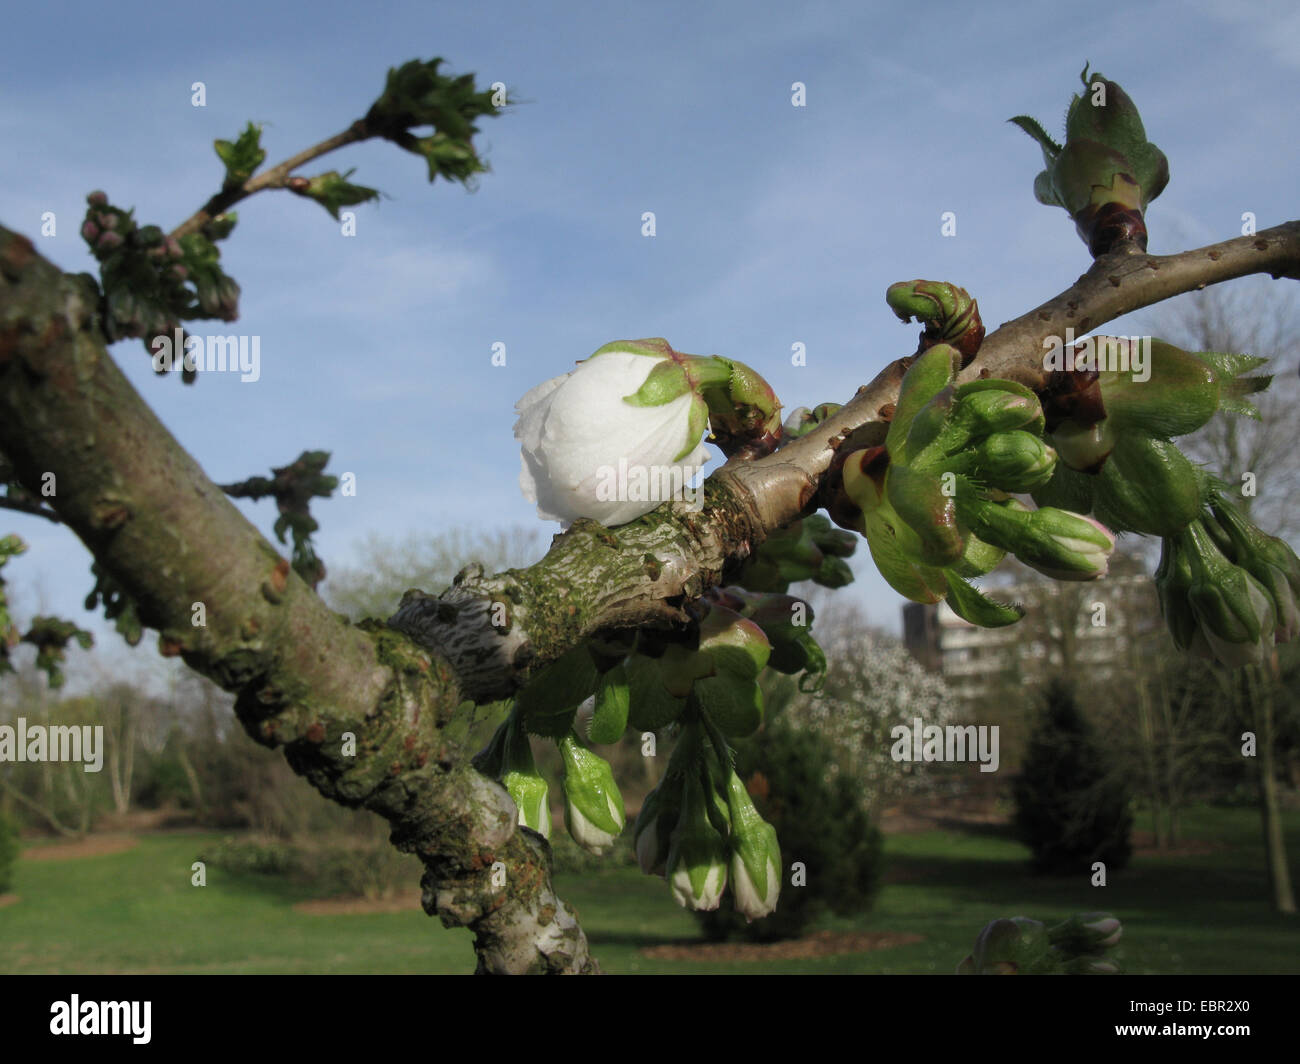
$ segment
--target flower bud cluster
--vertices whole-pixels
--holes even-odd
[[[105,329],[111,341],[130,337],[143,339],[148,350],[154,336],[171,336],[186,319],[213,318],[230,321],[238,317],[239,285],[221,270],[215,240],[225,238],[236,223],[234,214],[221,215],[209,223],[208,234],[196,233],[177,239],[165,234],[157,225],[137,226],[132,212],[112,206],[103,192],[97,191],[87,196],[88,208],[79,232],[100,264],[105,310]]]
[[[1177,647],[1232,667],[1261,663],[1274,643],[1288,642],[1300,634],[1300,561],[1285,541],[1263,534],[1230,502],[1215,490],[1206,513],[1173,536],[1165,538],[1156,583],[1162,612]]]
[[[706,735],[706,724],[694,717],[685,725],[663,779],[647,798],[634,827],[637,860],[645,874],[665,876],[679,905],[692,910],[713,910],[719,907],[725,889],[730,885],[736,909],[752,921],[775,910],[780,890],[781,857],[775,829],[760,816],[744,784],[731,766],[729,751],[720,737]]]
[[[864,535],[879,570],[896,590],[915,601],[934,602],[946,597],[953,610],[970,622],[990,627],[1015,622],[1021,615],[1019,609],[992,601],[968,583],[966,578],[990,572],[1009,551],[1028,565],[1061,580],[1090,580],[1104,574],[1115,541],[1106,528],[1086,516],[1050,506],[1032,510],[1009,496],[1038,489],[1051,479],[1057,463],[1056,451],[1043,441],[1044,415],[1039,399],[1028,388],[1011,381],[984,379],[958,385],[953,382],[961,353],[944,343],[926,349],[907,370],[884,444],[853,449],[841,459],[827,508],[837,522]]]

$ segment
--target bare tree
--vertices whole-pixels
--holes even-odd
[[[1255,522],[1286,539],[1300,534],[1300,507],[1295,506],[1300,487],[1300,448],[1296,444],[1295,413],[1300,403],[1300,302],[1290,290],[1266,287],[1245,279],[1232,285],[1216,286],[1181,296],[1148,313],[1148,327],[1153,334],[1187,350],[1243,353],[1269,359],[1266,371],[1274,375],[1270,389],[1252,399],[1260,414],[1257,420],[1241,414],[1219,412],[1197,433],[1186,438],[1186,453],[1223,475]]]
[[[323,594],[330,603],[355,619],[392,615],[405,591],[410,588],[445,588],[465,565],[472,562],[494,572],[527,564],[537,553],[542,537],[537,529],[521,527],[488,530],[461,526],[430,534],[409,536],[404,539],[371,535],[362,543],[358,567],[332,570]]]

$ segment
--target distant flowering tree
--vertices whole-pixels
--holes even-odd
[[[221,185],[203,207],[169,233],[92,191],[81,230],[99,273],[62,274],[24,237],[0,227],[0,506],[71,527],[95,557],[89,608],[101,606],[130,642],[155,628],[161,649],[237,694],[236,715],[255,740],[284,748],[291,765],[329,798],[386,816],[395,846],[422,858],[425,910],[473,931],[482,972],[595,972],[584,931],[550,885],[548,782],[533,765],[529,735],[554,740],[562,753],[566,827],[581,844],[600,851],[626,826],[617,780],[588,743],[614,742],[632,727],[649,757],[665,728],[677,735],[674,753],[634,827],[638,856],[684,906],[708,911],[728,893],[748,918],[773,910],[786,872],[776,836],[736,777],[731,743],[755,733],[764,719],[761,679],[768,668],[814,685],[827,660],[811,633],[812,610],[788,589],[803,580],[840,588],[860,536],[885,580],[907,599],[948,605],[974,625],[1014,625],[1023,612],[971,584],[1010,555],[1060,581],[1103,577],[1118,531],[1161,538],[1160,601],[1177,646],[1234,665],[1260,662],[1299,631],[1300,560],[1246,520],[1224,480],[1188,461],[1176,441],[1268,385],[1251,356],[1077,335],[1144,306],[1252,272],[1300,279],[1300,221],[1177,255],[1149,256],[1144,210],[1169,182],[1169,167],[1122,88],[1086,68],[1059,145],[1032,118],[1015,119],[1041,146],[1045,166],[1032,185],[1039,201],[1066,209],[1095,262],[1069,289],[986,336],[974,298],[955,284],[917,279],[889,286],[885,300],[898,317],[923,323],[919,344],[847,400],[789,414],[764,379],[736,358],[685,354],[659,338],[602,345],[572,373],[535,386],[520,380],[521,487],[542,513],[567,525],[539,562],[494,573],[470,563],[441,594],[410,589],[390,619],[349,622],[315,592],[326,570],[313,550],[310,502],[338,487],[320,451],[237,484],[215,486],[165,429],[106,351],[111,342],[141,340],[156,371],[195,381],[199,368],[185,322],[236,320],[240,290],[220,261],[242,199],[273,189],[315,202],[344,227],[343,211],[380,195],[333,170],[308,177],[294,172],[342,146],[379,138],[420,159],[433,179],[468,182],[485,169],[472,142],[479,122],[507,106],[505,86],[479,91],[472,75],[447,76],[436,59],[391,69],[380,96],[341,133],[266,170],[258,125],[216,143]],[[1063,961],[1051,932],[1015,925],[981,940],[971,970],[1034,970]],[[38,617],[23,633],[0,599],[0,672],[17,643],[31,643],[53,678],[68,640],[89,638],[68,622]],[[275,498],[279,543],[292,536],[291,560],[262,538],[226,497]],[[483,704],[513,701],[499,732],[477,756],[469,739]],[[685,492],[706,433],[728,459],[697,491]],[[880,711],[901,714],[903,693],[873,672]],[[883,787],[889,767],[860,745],[858,765]],[[941,699],[918,682],[913,691],[938,714]],[[20,552],[18,541],[0,537],[0,562]]]
[[[890,732],[898,725],[911,729],[916,718],[926,725],[944,726],[957,720],[953,693],[941,677],[925,669],[897,639],[866,627],[860,614],[837,617],[830,635],[821,639],[829,664],[824,685],[816,692],[795,697],[786,711],[789,721],[799,727],[820,732],[832,743],[840,757],[839,769],[857,782],[867,808],[875,813],[904,794],[922,791],[935,782],[926,762],[895,761],[890,754],[896,743]]]

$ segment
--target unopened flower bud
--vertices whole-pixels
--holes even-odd
[[[986,925],[977,938],[971,957],[976,974],[1046,974],[1055,968],[1051,947],[1046,928],[1041,922],[1022,917],[995,920]]]
[[[552,828],[548,783],[536,768],[526,732],[517,722],[512,720],[506,738],[501,781],[518,809],[518,822],[549,839]]]
[[[968,438],[977,438],[999,432],[1022,430],[1037,434],[1042,432],[1044,418],[1041,402],[1028,388],[1010,381],[988,379],[962,384],[955,389],[951,421],[954,427],[963,430]]]
[[[1026,493],[1045,484],[1051,478],[1056,462],[1056,452],[1038,437],[1022,429],[996,433],[977,442],[969,451],[949,463],[948,471],[966,474],[977,483],[1013,494]]]
[[[1118,436],[1113,450],[1094,482],[1094,515],[1116,531],[1133,531],[1149,535],[1166,536],[1175,534],[1201,513],[1204,475],[1173,443],[1127,431]]]
[[[1209,537],[1200,521],[1194,521],[1180,535],[1180,547],[1186,551],[1191,571],[1191,585],[1187,592],[1187,602],[1211,648],[1222,663],[1231,667],[1260,663],[1270,642],[1275,623],[1275,612],[1267,592],[1247,570],[1229,562]]]
[[[1098,384],[1108,420],[1121,431],[1135,431],[1166,440],[1193,432],[1203,426],[1219,406],[1220,389],[1214,373],[1208,364],[1194,355],[1163,341],[1152,339],[1145,343],[1140,337],[1136,342],[1141,346],[1130,354],[1130,369],[1123,371],[1109,370],[1099,373]],[[1124,339],[1093,337],[1094,344],[1119,342],[1128,345],[1134,342]]]
[[[718,906],[727,882],[727,861],[726,842],[712,824],[705,804],[707,800],[698,773],[688,773],[685,780],[684,802],[680,818],[672,836],[667,866],[667,874],[674,898],[683,907],[699,911],[715,910]]]
[[[748,921],[767,915],[775,909],[780,890],[781,857],[775,829],[759,815],[743,783],[733,770],[727,784],[727,801],[730,812],[731,834],[729,839],[731,884],[736,910],[746,916]]]
[[[1288,642],[1300,634],[1300,560],[1285,541],[1265,534],[1251,523],[1229,502],[1220,495],[1211,504],[1216,521],[1206,523],[1207,532],[1217,527],[1228,541],[1232,560],[1252,575],[1268,594],[1274,608],[1276,625],[1274,635],[1277,642]]]
[[[633,520],[681,493],[709,458],[701,442],[709,414],[707,402],[693,386],[665,340],[641,340],[606,344],[571,372],[538,385],[518,400],[515,436],[521,443],[521,488],[543,518],[570,522],[586,516],[612,527]]]
[[[1106,419],[1085,426],[1067,418],[1056,426],[1050,436],[1050,440],[1061,461],[1072,469],[1086,473],[1096,473],[1103,467],[1114,448],[1116,440],[1113,427]]]
[[[1092,580],[1104,575],[1108,569],[1108,558],[1115,544],[1114,536],[1098,522],[1088,517],[1048,507],[1031,510],[1013,500],[997,503],[968,496],[958,500],[962,517],[981,538],[1016,555],[1022,562],[1057,580]]]
[[[590,852],[600,854],[609,849],[626,824],[622,798],[608,763],[580,743],[576,735],[571,731],[557,743],[564,763],[564,781],[566,825],[575,842]]]
[[[1112,914],[1103,912],[1073,914],[1061,923],[1050,928],[1048,933],[1053,946],[1065,956],[1074,956],[1084,954],[1096,954],[1117,944],[1122,936],[1122,924]]]
[[[634,844],[638,864],[642,872],[649,875],[663,875],[665,870],[672,836],[681,812],[683,778],[676,773],[665,776],[644,801],[634,826]]]

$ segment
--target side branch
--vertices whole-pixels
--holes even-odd
[[[364,119],[358,119],[347,129],[324,141],[295,155],[271,168],[251,177],[241,185],[217,193],[198,211],[172,231],[170,236],[176,239],[199,230],[213,218],[223,213],[239,202],[265,189],[287,187],[292,172],[299,167],[338,148],[367,139],[373,135]]]
[[[814,507],[817,490],[837,450],[847,443],[874,443],[884,434],[910,357],[893,361],[835,415],[808,434],[760,460],[732,460],[708,478],[704,511],[696,514],[681,504],[666,504],[638,520],[611,530],[584,520],[556,539],[548,555],[529,569],[489,576],[470,568],[441,597],[410,591],[389,623],[451,660],[469,697],[482,700],[506,697],[538,668],[599,631],[673,622],[684,602],[717,585],[768,536]],[[1300,221],[1293,221],[1249,236],[1178,254],[1157,257],[1122,248],[1099,258],[1069,289],[990,334],[961,378],[991,377],[1013,379],[1038,391],[1045,382],[1043,341],[1072,327],[1080,336],[1124,314],[1192,290],[1255,273],[1300,279]]]
[[[56,524],[62,524],[61,518],[55,511],[43,506],[38,502],[15,498],[3,497],[0,501],[0,508],[39,517]]]

